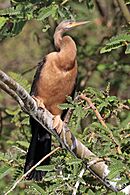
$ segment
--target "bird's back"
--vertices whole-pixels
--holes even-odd
[[[77,64],[76,59],[73,63],[75,64],[71,70],[65,70],[61,68],[57,67],[57,64],[63,63],[62,62],[58,54],[58,52],[54,52],[46,56],[46,60],[44,64],[44,66],[42,66],[41,71],[39,75],[39,79],[37,81],[35,85],[35,94],[33,91],[33,95],[34,95],[41,98],[45,106],[53,115],[57,115],[62,113],[62,112],[58,107],[58,105],[63,103],[66,101],[66,97],[70,95],[71,95],[75,85],[77,74]]]

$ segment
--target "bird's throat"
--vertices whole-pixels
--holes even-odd
[[[75,64],[76,56],[77,51],[76,46],[74,42],[71,37],[67,36],[64,36],[62,39],[60,47],[60,51],[59,54],[61,63],[60,64],[63,69],[68,70],[72,69],[73,68]]]

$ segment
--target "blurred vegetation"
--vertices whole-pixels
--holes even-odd
[[[100,123],[93,112],[84,101],[74,102],[70,97],[67,104],[60,107],[65,108],[70,107],[74,110],[69,125],[78,139],[79,139],[97,155],[103,158],[110,167],[110,171],[109,177],[111,180],[116,177],[121,177],[117,184],[128,184],[130,180],[130,105],[130,97],[129,93],[130,89],[130,44],[129,23],[128,19],[120,5],[118,0],[78,0],[74,1],[70,0],[48,0],[44,1],[40,0],[9,0],[0,0],[0,68],[7,73],[29,91],[37,63],[48,53],[54,50],[53,39],[53,35],[56,25],[61,21],[66,19],[85,20],[91,20],[90,24],[72,31],[69,33],[75,41],[78,49],[77,57],[79,73],[78,77],[77,90],[85,92],[95,105],[105,121],[109,128],[108,132]],[[16,103],[6,94],[0,89],[0,186],[0,191],[4,193],[23,173],[26,152],[29,144],[30,136],[30,129],[27,115],[22,112]],[[21,182],[15,190],[10,194],[18,194],[22,195],[27,194],[71,194],[80,172],[83,167],[83,163],[79,160],[75,159],[69,154],[63,150],[53,155],[51,159],[51,165],[40,168],[48,171],[43,182],[39,183],[26,181]],[[113,194],[110,190],[105,188],[96,178],[86,171],[82,179],[80,179],[80,185],[77,194],[86,194],[90,195],[97,194]],[[130,0],[122,1],[129,13],[129,8]],[[52,149],[58,146],[57,140],[53,139]],[[117,143],[114,143],[110,134],[112,134]],[[121,148],[121,153],[117,149],[117,144]]]

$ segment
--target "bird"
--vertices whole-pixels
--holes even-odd
[[[80,26],[84,24],[88,23],[88,21],[81,21],[79,22],[71,20],[62,21],[56,28],[54,35],[54,43],[56,51],[50,53],[43,58],[43,59],[38,65],[34,78],[31,89],[30,95],[36,100],[38,107],[45,108],[54,116],[53,121],[53,126],[56,130],[59,135],[62,129],[63,121],[65,116],[65,112],[59,108],[59,105],[66,102],[66,97],[74,94],[75,87],[77,75],[77,59],[76,61],[77,50],[76,45],[73,39],[69,36],[63,34],[77,26]],[[24,169],[24,173],[25,173],[40,160],[45,156],[51,151],[51,136],[49,132],[40,124],[32,117],[30,115],[30,123],[32,136],[26,158]],[[34,169],[32,172],[27,175],[26,180],[32,180],[41,181],[43,177],[47,174],[43,171]],[[39,165],[48,165],[50,162],[50,158],[48,158]]]

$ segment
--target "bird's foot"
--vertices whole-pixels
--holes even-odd
[[[57,130],[56,131],[59,135],[61,133],[63,126],[63,121],[61,119],[60,115],[56,115],[55,117],[54,115],[53,122],[53,128]]]
[[[42,100],[41,99],[34,96],[31,97],[36,101],[38,107],[43,108],[44,110],[45,106],[46,105],[44,105]]]

